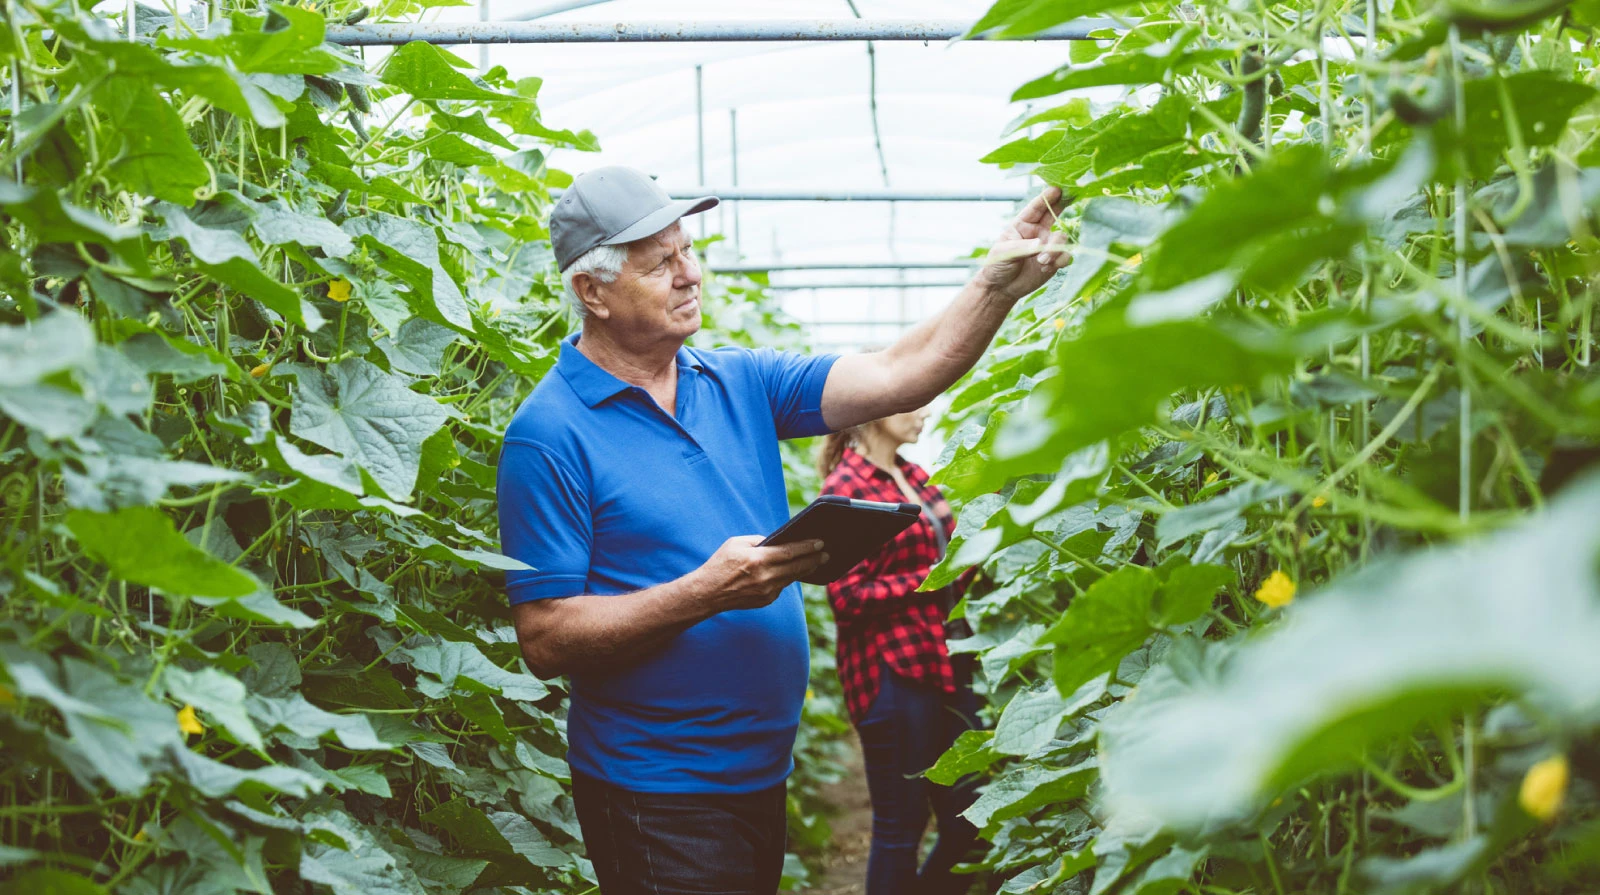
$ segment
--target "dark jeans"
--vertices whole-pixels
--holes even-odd
[[[970,777],[952,786],[937,785],[920,776],[965,730],[978,727],[978,698],[962,683],[955,695],[900,677],[884,666],[879,691],[858,727],[873,810],[872,838],[866,885],[866,895],[960,895],[969,889],[973,877],[950,873],[952,866],[966,860],[977,839],[977,829],[959,814],[973,803],[977,779]],[[937,823],[938,839],[919,870],[917,865],[918,849],[931,812]]]
[[[780,883],[786,847],[786,789],[784,784],[750,794],[660,794],[631,792],[574,772],[573,797],[588,855],[597,873],[601,895],[774,895]]]

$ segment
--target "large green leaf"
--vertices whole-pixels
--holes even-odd
[[[322,324],[320,314],[294,290],[280,283],[262,270],[259,257],[243,236],[231,229],[206,226],[193,220],[185,210],[173,205],[163,205],[156,208],[171,236],[183,238],[200,270],[244,295],[254,299],[293,322],[314,330]]]
[[[949,786],[968,774],[986,769],[999,759],[1000,755],[992,746],[994,730],[968,730],[962,732],[952,746],[943,753],[935,764],[924,773],[928,779],[939,784]]]
[[[159,41],[161,46],[184,49],[230,60],[243,73],[298,75],[331,73],[342,67],[339,59],[323,49],[326,25],[323,15],[315,11],[274,3],[266,4],[277,27],[268,28],[268,18],[242,10],[234,12],[229,21],[230,27],[218,37],[165,37]]]
[[[495,854],[518,855],[537,867],[560,867],[571,863],[572,856],[552,845],[525,817],[509,812],[484,813],[463,799],[455,799],[422,815],[422,819],[443,829],[463,847],[478,854],[491,855]]]
[[[1191,51],[1187,48],[1200,33],[1199,29],[1187,29],[1171,40],[1159,45],[1103,57],[1090,65],[1069,64],[1019,87],[1011,97],[1014,102],[1039,98],[1081,88],[1112,85],[1140,85],[1162,82],[1169,73],[1184,73],[1199,65],[1217,62],[1234,55],[1233,51],[1218,49]]]
[[[336,895],[419,895],[419,886],[411,874],[399,866],[394,856],[375,846],[360,849],[355,853],[321,844],[314,844],[301,853],[298,871],[302,879],[326,886]]]
[[[247,714],[244,703],[246,692],[244,685],[237,679],[215,668],[205,668],[189,671],[176,667],[168,667],[164,677],[168,695],[178,701],[190,704],[207,715],[239,743],[261,751],[264,745],[261,736]]]
[[[279,738],[286,734],[301,741],[313,743],[322,737],[333,734],[346,749],[359,750],[383,750],[393,748],[397,745],[379,737],[366,716],[358,714],[337,714],[328,712],[312,704],[302,696],[295,694],[287,697],[275,698],[252,695],[247,698],[246,705],[249,713],[263,731],[270,733],[278,732]]]
[[[23,873],[10,882],[13,891],[33,895],[106,895],[106,888],[88,878],[65,870],[36,868]]]
[[[999,0],[969,29],[968,37],[982,36],[1006,38],[1021,38],[1072,20],[1097,14],[1133,4],[1133,0]]]
[[[430,695],[441,697],[452,688],[489,692],[514,700],[537,701],[550,693],[544,683],[530,674],[506,671],[493,663],[473,644],[440,640],[432,643],[424,642],[398,650],[396,654],[404,658],[418,670],[438,680]],[[419,684],[426,693],[430,688]]]
[[[0,356],[6,359],[0,367],[0,388],[32,385],[55,373],[76,368],[92,362],[95,342],[92,330],[79,314],[59,311],[28,324],[0,327]]]
[[[1091,706],[1105,695],[1108,676],[1100,676],[1087,682],[1070,695],[1064,695],[1055,687],[1047,686],[1038,690],[1020,692],[1006,705],[995,728],[992,747],[997,754],[1028,755],[1051,741],[1062,723]]]
[[[1056,469],[1071,453],[1158,420],[1160,407],[1175,393],[1183,389],[1257,385],[1269,375],[1287,373],[1293,366],[1295,345],[1244,339],[1237,330],[1198,320],[1172,321],[1131,328],[1115,320],[1093,319],[1080,338],[1060,343],[1057,374],[1048,382],[1049,405],[1034,404],[995,435],[993,461],[975,468],[973,477],[962,486],[967,494],[998,487],[1009,477]],[[1111,306],[1097,318],[1116,313]]]
[[[1059,769],[1049,769],[1034,765],[1019,766],[994,780],[973,804],[961,814],[981,830],[1010,817],[1021,816],[1049,804],[1065,802],[1083,795],[1098,773],[1096,761],[1091,758],[1072,766]]]
[[[387,214],[373,214],[350,218],[342,225],[346,232],[382,254],[389,272],[411,287],[422,302],[412,305],[419,313],[467,332],[473,329],[472,317],[459,286],[440,262],[440,247],[437,232],[426,224]]]
[[[300,365],[285,365],[278,372],[297,378],[290,432],[357,462],[388,497],[404,501],[415,487],[423,442],[443,425],[448,416],[436,401],[411,390],[409,379],[385,372],[364,359],[349,358],[324,370]]]
[[[1466,176],[1480,178],[1488,176],[1501,162],[1505,152],[1518,142],[1526,147],[1551,146],[1559,141],[1575,111],[1596,96],[1596,88],[1548,72],[1528,71],[1504,77],[1469,80],[1463,87],[1467,115],[1465,127],[1459,135],[1454,134],[1454,116],[1445,116],[1436,127],[1441,133],[1441,146],[1456,148],[1461,154],[1441,153],[1440,180],[1453,180],[1455,171],[1462,165]],[[1513,141],[1508,112],[1516,117],[1517,139]]]
[[[1239,518],[1248,510],[1267,501],[1287,495],[1292,492],[1287,486],[1268,482],[1247,482],[1217,497],[1179,507],[1161,516],[1157,524],[1156,533],[1162,548],[1191,536],[1211,531]]]
[[[1150,616],[1158,583],[1156,575],[1150,569],[1129,565],[1106,575],[1071,603],[1059,622],[1045,633],[1038,642],[1056,646],[1055,681],[1062,694],[1071,693],[1096,677],[1114,669],[1125,655],[1142,645],[1151,632]]]
[[[382,75],[383,81],[421,100],[456,100],[505,101],[517,98],[479,85],[452,65],[447,52],[430,44],[417,41],[402,46],[389,57]]]
[[[0,208],[25,225],[38,243],[75,242],[110,245],[131,251],[137,245],[140,236],[135,228],[115,225],[98,214],[63,200],[56,192],[0,180]]]
[[[514,153],[518,150],[517,145],[509,140],[496,128],[487,121],[481,111],[463,115],[455,115],[436,109],[430,120],[434,126],[447,132],[462,134],[486,141]]]
[[[1226,660],[1212,655],[1161,666],[1146,676],[1137,693],[1106,718],[1100,730],[1107,802],[1112,809],[1182,830],[1246,819],[1276,794],[1304,779],[1348,767],[1366,748],[1500,692],[1521,696],[1551,719],[1592,719],[1600,686],[1600,577],[1600,478],[1591,476],[1571,486],[1547,511],[1503,533],[1470,544],[1433,549],[1372,566],[1297,600],[1286,612],[1286,623],[1235,644]]]
[[[101,148],[113,160],[108,172],[136,192],[182,205],[193,204],[195,190],[210,180],[210,170],[190,141],[185,127],[176,110],[144,80],[133,77],[113,77],[104,86],[102,109],[114,145]]]
[[[174,527],[170,519],[156,507],[132,507],[108,513],[75,510],[67,514],[66,525],[89,556],[108,567],[112,576],[177,595],[229,598],[245,597],[257,591],[261,585],[249,573],[229,565],[190,544]]]

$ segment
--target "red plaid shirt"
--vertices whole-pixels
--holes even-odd
[[[938,540],[925,512],[919,521],[897,536],[883,551],[860,562],[843,577],[826,587],[837,623],[837,668],[850,717],[859,723],[880,688],[881,658],[896,673],[907,679],[935,685],[947,692],[956,692],[955,675],[945,641],[945,608],[941,593],[915,591],[940,558]],[[875,501],[904,502],[906,496],[890,474],[847,447],[841,461],[822,485],[822,493]],[[897,457],[901,472],[926,506],[932,508],[947,536],[954,531],[954,519],[948,504],[920,466]],[[954,584],[954,599],[958,599],[972,577],[969,572]]]

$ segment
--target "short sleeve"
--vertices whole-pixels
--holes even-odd
[[[503,553],[534,568],[506,572],[507,590],[511,604],[539,599],[574,596],[583,593],[588,579],[593,535],[588,489],[551,451],[531,443],[507,440],[502,451],[497,477],[499,518]]]
[[[828,375],[838,355],[807,355],[764,348],[752,352],[755,365],[770,401],[778,437],[782,439],[800,438],[826,434],[832,431],[823,420],[821,408],[822,396]]]

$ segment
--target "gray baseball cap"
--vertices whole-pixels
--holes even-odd
[[[563,271],[586,252],[600,245],[619,245],[654,235],[684,216],[705,211],[720,203],[717,197],[675,200],[644,172],[626,166],[608,166],[580,175],[565,191],[552,212],[549,227],[559,270]]]

